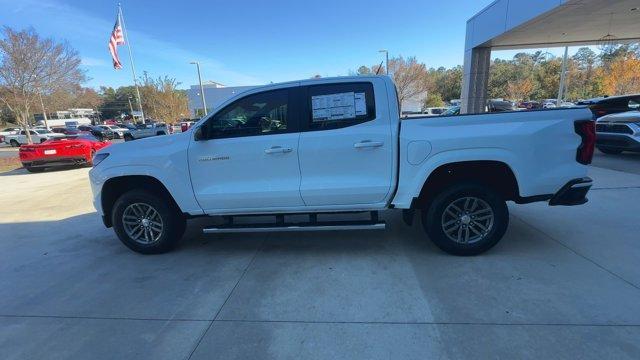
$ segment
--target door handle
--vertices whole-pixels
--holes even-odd
[[[368,140],[364,140],[360,142],[354,144],[354,148],[358,149],[361,148],[371,148],[382,147],[384,143],[382,142]]]
[[[267,154],[287,153],[289,153],[293,151],[293,149],[279,146],[274,146],[272,147],[263,151]]]

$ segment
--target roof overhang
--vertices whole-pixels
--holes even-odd
[[[490,47],[496,49],[508,49],[590,45],[597,44],[599,40],[608,35],[613,35],[616,42],[627,43],[640,40],[640,0],[497,0],[467,21],[467,33],[466,50],[476,47]]]

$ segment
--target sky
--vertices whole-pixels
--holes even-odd
[[[347,75],[362,65],[372,66],[384,59],[379,49],[388,49],[390,56],[414,56],[429,67],[462,65],[466,20],[490,3],[490,0],[437,0],[373,1],[337,0],[310,1],[304,0],[235,1],[205,0],[144,1],[122,0],[124,19],[138,78],[146,70],[151,77],[169,76],[181,82],[180,89],[197,83],[196,68],[188,62],[200,61],[203,81],[214,81],[230,86],[255,85],[309,78],[317,74],[324,77]],[[126,46],[118,47],[124,69],[117,71],[113,69],[107,45],[116,18],[117,2],[100,0],[0,0],[0,24],[17,29],[33,28],[42,36],[69,42],[79,53],[90,81],[84,85],[92,87],[132,85],[132,76]],[[494,52],[493,57],[510,58],[515,52]],[[549,50],[560,55],[561,49]]]

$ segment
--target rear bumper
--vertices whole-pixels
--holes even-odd
[[[582,178],[574,179],[565,184],[550,200],[548,205],[553,206],[567,206],[582,205],[588,201],[586,195],[592,186],[593,180],[587,176]]]
[[[83,156],[70,156],[66,157],[52,157],[44,159],[27,159],[21,160],[23,166],[28,167],[49,167],[62,166],[79,165],[83,165],[87,164],[87,159]]]

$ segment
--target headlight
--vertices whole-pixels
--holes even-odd
[[[95,155],[94,156],[92,162],[93,163],[93,167],[95,167],[105,159],[109,156],[109,153],[99,153]]]

